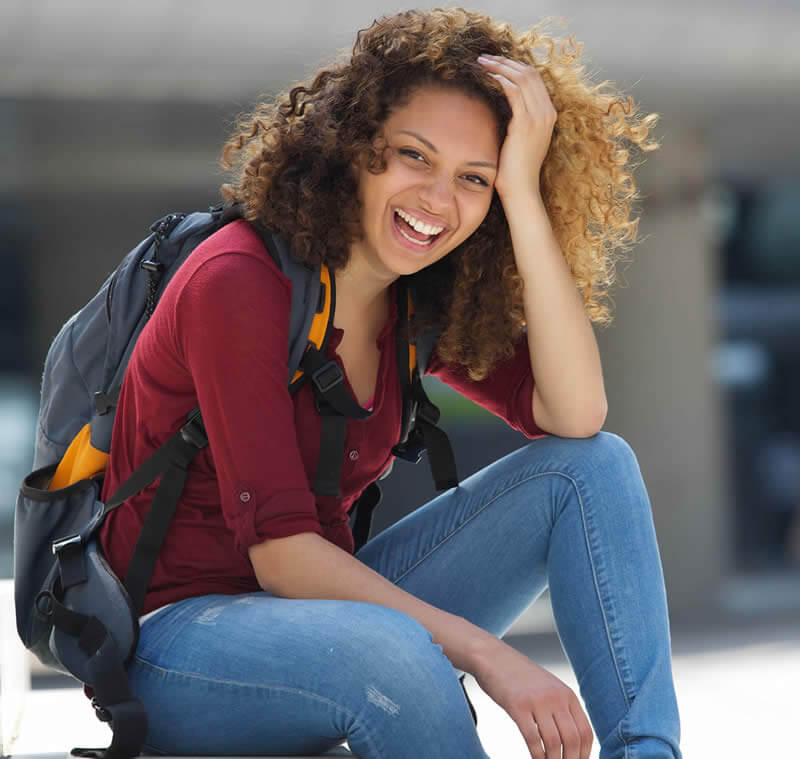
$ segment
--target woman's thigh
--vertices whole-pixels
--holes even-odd
[[[149,718],[147,748],[156,753],[259,755],[321,753],[346,740],[360,759],[432,755],[485,758],[454,669],[428,631],[411,617],[384,606],[348,601],[283,599],[262,592],[237,596],[207,596],[179,601],[144,623],[134,662],[129,669],[133,692],[145,703]]]

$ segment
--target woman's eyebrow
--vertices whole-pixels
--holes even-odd
[[[438,151],[434,145],[420,134],[410,130],[399,130],[398,133],[410,135],[419,141],[435,154],[438,154]],[[487,168],[497,169],[497,165],[495,163],[484,161],[473,161],[466,164],[466,165],[470,166],[489,167]]]

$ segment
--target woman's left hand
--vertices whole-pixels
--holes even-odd
[[[552,103],[547,89],[536,68],[499,56],[484,54],[477,61],[501,84],[512,110],[512,115],[501,151],[495,187],[502,201],[516,193],[539,192],[539,174],[550,144],[558,114]]]

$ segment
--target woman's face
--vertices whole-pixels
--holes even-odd
[[[393,110],[383,126],[387,146],[385,171],[376,175],[369,172],[363,162],[359,172],[359,195],[361,203],[362,239],[353,246],[350,254],[363,258],[374,275],[390,282],[398,276],[411,274],[439,260],[469,237],[485,218],[491,203],[500,147],[497,134],[497,122],[490,108],[479,100],[457,91],[434,87],[426,87],[416,91],[406,104]]]

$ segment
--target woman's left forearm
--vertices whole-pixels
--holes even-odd
[[[545,431],[564,437],[588,437],[599,431],[605,420],[607,405],[598,345],[582,299],[553,231],[541,194],[532,192],[503,203],[510,230],[518,271],[524,282],[523,296],[532,371],[535,379],[535,388],[532,399],[535,422]]]

